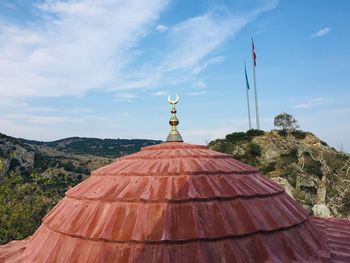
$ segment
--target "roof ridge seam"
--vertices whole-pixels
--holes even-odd
[[[239,235],[229,235],[221,237],[211,238],[201,238],[182,240],[170,240],[154,241],[148,240],[144,241],[132,240],[122,241],[110,240],[102,238],[94,238],[86,237],[65,233],[61,231],[58,231],[52,228],[44,222],[43,223],[44,227],[56,233],[74,238],[92,241],[99,242],[103,242],[123,244],[133,243],[136,244],[160,244],[158,245],[167,244],[181,244],[195,242],[214,242],[223,240],[228,239],[235,239],[242,238],[253,235],[261,233],[262,234],[273,233],[275,232],[288,230],[292,228],[297,227],[303,224],[306,224],[309,219],[309,216],[303,220],[298,223],[283,227],[278,228],[271,230],[266,230],[262,229],[252,232]]]
[[[221,196],[216,196],[205,198],[199,198],[177,199],[172,199],[159,201],[148,200],[143,199],[131,200],[114,199],[112,200],[96,198],[79,198],[72,196],[69,194],[66,195],[66,198],[69,199],[83,201],[95,201],[109,203],[147,203],[151,204],[164,203],[168,203],[172,204],[198,202],[203,202],[226,201],[230,201],[238,199],[244,199],[263,198],[274,197],[278,195],[280,195],[284,193],[286,194],[284,189],[279,190],[279,191],[272,193],[263,194],[243,195],[242,194],[234,196],[227,197]]]
[[[177,159],[179,158],[184,159],[231,159],[236,160],[230,155],[201,155],[197,154],[189,155],[182,155],[178,154],[180,155],[171,155],[151,156],[129,156],[121,157],[120,160],[158,160]]]
[[[186,176],[191,175],[198,176],[219,175],[254,175],[259,174],[261,173],[257,170],[248,170],[244,171],[229,171],[231,172],[223,171],[209,171],[189,172],[169,173],[156,173],[152,174],[148,173],[120,173],[114,174],[101,172],[97,173],[95,173],[95,171],[91,173],[91,176],[96,176],[100,177],[107,176],[151,176],[161,177],[162,176],[166,177],[173,176]]]

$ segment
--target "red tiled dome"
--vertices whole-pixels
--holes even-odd
[[[114,163],[94,171],[91,177],[67,192],[65,197],[44,219],[42,224],[31,239],[20,260],[27,262],[265,262],[285,262],[289,261],[328,262],[330,258],[327,245],[306,212],[275,183],[262,176],[255,168],[233,159],[228,155],[212,151],[206,147],[176,142],[171,142],[143,148],[140,152],[121,158]]]

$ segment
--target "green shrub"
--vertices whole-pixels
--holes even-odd
[[[255,143],[250,143],[249,146],[249,154],[252,156],[257,157],[261,156],[261,149],[259,145]]]
[[[15,171],[17,167],[21,165],[21,164],[18,159],[14,158],[12,159],[11,159],[9,167],[10,172],[11,171]]]
[[[295,171],[292,167],[288,166],[286,167],[288,168],[283,169],[282,172],[281,177],[285,178],[289,183],[289,184],[295,188],[296,186],[296,181],[297,175]]]
[[[329,145],[325,142],[321,140],[321,142],[320,140],[321,145],[327,146]]]
[[[284,137],[287,136],[288,132],[287,134],[287,130],[279,130],[278,133],[279,135]]]
[[[316,176],[320,179],[322,178],[321,163],[318,161],[313,160],[311,157],[306,157],[308,158],[305,158],[304,170],[309,174],[315,176]]]
[[[42,222],[42,219],[53,206],[63,197],[65,192],[69,187],[74,186],[80,181],[73,178],[69,178],[61,174],[53,177],[45,177],[39,174],[32,173],[27,176],[17,173],[12,172],[0,177],[0,244],[3,244],[14,239],[22,239],[32,234]]]
[[[252,138],[258,136],[264,135],[265,133],[264,131],[257,129],[251,129],[246,132],[247,137]]]
[[[233,133],[226,135],[226,140],[231,141],[229,142],[235,143],[240,141],[248,139],[247,138],[246,133],[242,132],[233,132]]]
[[[64,169],[65,170],[69,172],[73,172],[77,170],[76,169],[72,162],[70,161],[66,163],[65,163],[63,167]]]
[[[298,152],[297,148],[293,148],[286,154],[282,154],[281,157],[284,162],[284,163],[289,164],[295,162],[299,161],[298,160]]]
[[[269,163],[261,169],[262,173],[264,174],[268,174],[270,172],[275,170],[276,162],[271,162]]]
[[[290,133],[297,139],[305,139],[305,138],[307,134],[307,133],[300,130],[294,130]]]
[[[350,215],[350,191],[347,191],[344,196],[342,202],[343,200],[343,205],[340,210],[342,211],[340,212],[347,213],[345,214]]]

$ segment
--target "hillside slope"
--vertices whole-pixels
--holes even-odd
[[[0,176],[12,171],[18,172],[23,175],[27,175],[34,172],[49,176],[61,173],[68,176],[83,178],[90,174],[91,171],[96,169],[113,161],[113,159],[136,152],[142,147],[159,143],[161,141],[136,139],[131,140],[123,139],[107,139],[87,138],[73,137],[51,142],[43,142],[14,138],[0,133]]]
[[[89,176],[91,171],[112,162],[115,158],[138,151],[141,147],[158,143],[160,141],[140,140],[114,140],[110,139],[104,140],[99,139],[74,137],[52,142],[41,142],[18,139],[0,133],[0,244],[6,243],[11,240],[24,238],[33,233],[41,223],[42,218],[64,195],[67,190],[82,181],[85,177]]]
[[[246,133],[239,132],[226,135],[226,139],[220,139],[210,142],[209,147],[214,150],[231,154],[234,158],[258,167],[263,173],[285,187],[288,192],[312,214],[323,216],[333,215],[336,216],[350,216],[350,158],[349,154],[337,151],[311,133],[293,130],[287,131],[277,131],[265,132],[257,130],[251,130]]]

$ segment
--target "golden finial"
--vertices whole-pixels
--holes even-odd
[[[177,104],[179,100],[179,98],[177,94],[175,100],[171,100],[171,96],[169,94],[168,101],[172,106],[172,110],[171,111],[172,115],[170,120],[169,123],[171,126],[171,130],[168,136],[166,141],[169,142],[183,142],[183,140],[180,134],[177,130],[177,125],[179,124],[179,120],[178,120],[176,115],[177,111],[176,112],[175,104]]]

